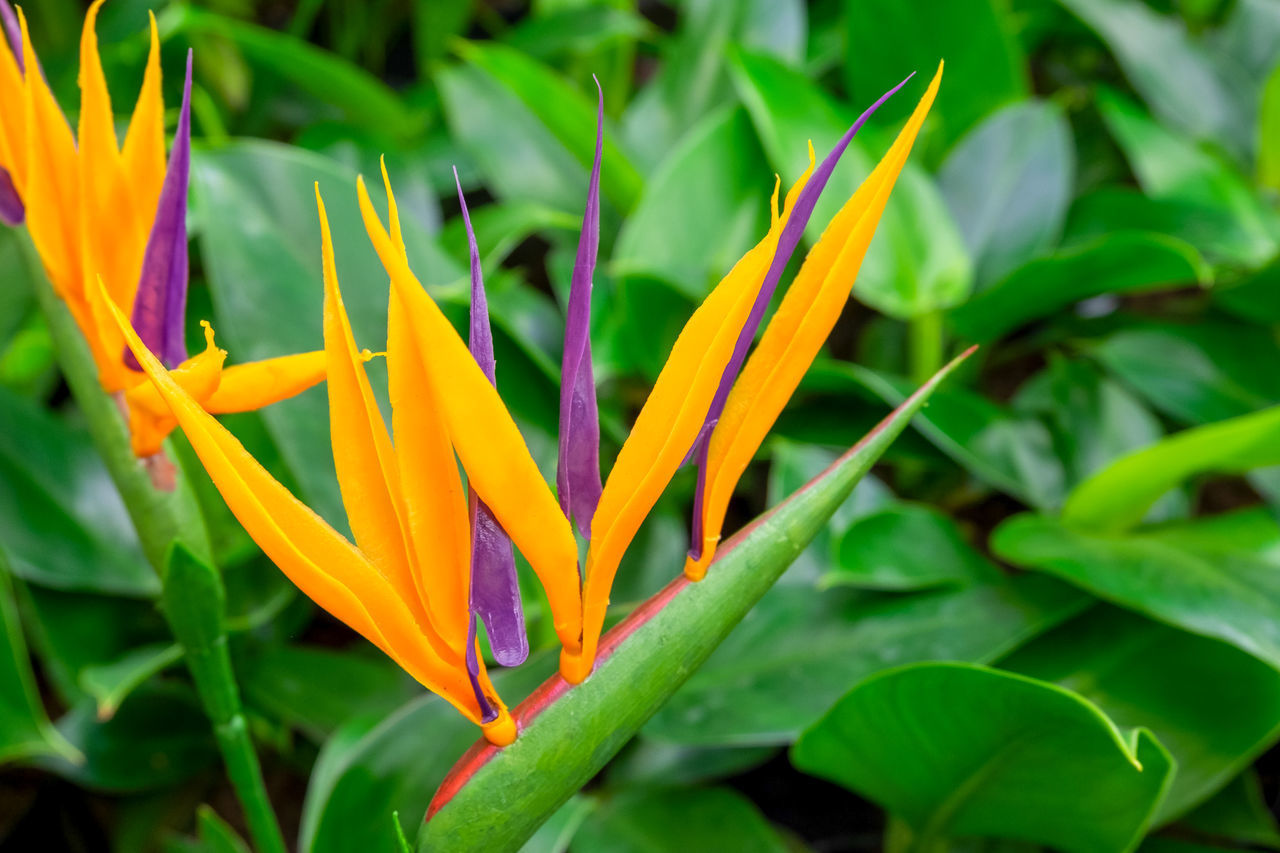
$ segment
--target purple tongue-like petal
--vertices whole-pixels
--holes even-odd
[[[0,0],[0,20],[10,45],[19,71],[25,72],[22,42],[21,29],[18,19],[8,0]]]
[[[689,554],[694,560],[701,559],[703,537],[702,508],[706,486],[707,460],[711,431],[723,412],[727,398],[738,375],[777,285],[806,228],[815,206],[837,163],[856,133],[875,111],[914,76],[914,72],[878,99],[858,118],[814,172],[797,197],[794,207],[782,231],[771,263],[746,322],[739,335],[731,358],[722,376],[703,426],[689,454],[696,457],[699,470]]]
[[[473,649],[476,615],[484,622],[495,658],[502,666],[516,666],[527,658],[529,650],[512,546],[511,542],[489,509],[474,492],[469,493],[469,507],[471,526],[471,569],[470,602],[473,618],[468,649]],[[478,250],[467,207],[455,170],[455,180],[469,244],[471,280],[470,348],[473,356],[492,384],[495,380],[495,362],[492,336]]]
[[[182,106],[175,137],[152,228],[147,244],[132,313],[132,324],[145,344],[170,369],[186,360],[185,319],[189,269],[186,219],[190,161],[190,99],[192,79],[192,52],[189,50]],[[124,355],[125,365],[134,370],[142,370],[132,353],[126,349]]]
[[[25,209],[23,203],[14,186],[9,172],[0,166],[0,223],[11,226],[21,225],[25,217]]]
[[[599,186],[602,152],[603,126],[603,94],[597,79],[598,101],[596,149],[572,279],[566,323],[562,371],[557,491],[560,505],[566,516],[573,518],[583,536],[590,538],[592,521],[602,490],[599,466],[599,423],[589,335],[591,306],[592,278],[596,263],[599,238]]]
[[[482,723],[492,722],[498,716],[497,711],[493,708],[483,690],[479,680],[479,664],[476,649],[476,614],[472,612],[469,618],[468,640],[466,652],[466,662],[469,679],[481,711]]]

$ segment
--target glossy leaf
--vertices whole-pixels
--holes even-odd
[[[1019,567],[1047,572],[1077,585],[1102,598],[1186,630],[1229,642],[1280,669],[1280,580],[1274,560],[1212,542],[1197,541],[1194,536],[1198,522],[1136,534],[1091,533],[1074,530],[1054,520],[1023,514],[1002,523],[992,535],[991,546],[999,557]]]
[[[1242,843],[1275,849],[1280,846],[1280,831],[1275,816],[1266,803],[1257,774],[1252,771],[1245,771],[1215,795],[1186,817],[1183,823],[1193,829],[1229,843],[1233,846]]]
[[[1075,154],[1069,125],[1061,109],[1051,102],[1029,100],[1005,107],[981,122],[952,148],[938,171],[939,186],[975,264],[975,277],[980,286],[994,282],[1055,246],[1062,230],[1075,179]]]
[[[80,673],[80,686],[97,702],[97,715],[103,719],[110,718],[129,694],[149,678],[181,660],[182,656],[181,649],[173,644],[160,643],[133,648],[112,662],[85,667]]]
[[[1052,316],[1080,301],[1107,294],[1119,295],[1208,283],[1211,272],[1196,250],[1181,240],[1155,233],[1121,232],[1067,248],[1022,265],[951,312],[950,318],[958,333],[968,340],[985,342],[1015,330],[1032,321]]]
[[[917,850],[951,837],[995,837],[1035,842],[1073,853],[1128,850],[1137,843],[1161,800],[1174,770],[1167,751],[1143,728],[1123,733],[1090,702],[1051,684],[990,669],[956,664],[925,663],[896,669],[862,681],[801,737],[792,752],[793,761],[803,770],[831,779],[878,802],[911,825]]]
[[[710,788],[690,790],[631,791],[608,799],[584,821],[574,837],[574,848],[602,853],[643,853],[656,850],[731,850],[746,853],[783,853],[790,849],[748,799],[730,789]]]
[[[1121,727],[1148,727],[1173,758],[1177,771],[1154,821],[1160,826],[1205,801],[1280,736],[1280,674],[1262,662],[1226,644],[1162,625],[1113,608],[1100,606],[1038,638],[1000,662],[1002,668],[1059,684],[1095,704]]]
[[[1073,528],[1109,532],[1121,531],[1139,524],[1155,501],[1168,491],[1189,478],[1208,473],[1240,474],[1256,469],[1280,464],[1280,405],[1254,413],[1182,431],[1116,461],[1073,489],[1063,507],[1062,521]]]

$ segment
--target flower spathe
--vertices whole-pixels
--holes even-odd
[[[497,528],[526,557],[546,592],[561,649],[561,675],[572,684],[586,680],[594,665],[614,575],[636,532],[679,467],[693,455],[700,459],[699,552],[685,570],[699,578],[714,554],[729,494],[834,325],[898,174],[939,88],[941,67],[896,142],[824,232],[749,359],[745,355],[783,268],[800,238],[814,203],[857,124],[819,167],[813,160],[778,205],[780,182],[774,184],[769,232],[727,274],[688,320],[605,480],[596,505],[581,512],[571,493],[558,499],[540,473],[495,386],[485,298],[473,236],[471,346],[452,326],[409,267],[394,194],[383,166],[388,203],[385,226],[361,177],[356,190],[366,230],[390,279],[387,362],[391,417],[389,432],[373,395],[342,303],[324,203],[319,199],[325,286],[325,351],[333,448],[338,479],[355,543],[349,542],[289,494],[223,429],[115,312],[130,347],[237,517],[272,560],[311,598],[382,649],[423,684],[482,726],[486,737],[500,746],[516,737],[516,724],[495,692],[479,657],[476,635],[478,549],[485,548],[467,506],[486,505]],[[562,471],[566,438],[591,442],[595,392],[585,340],[597,236],[599,160],[591,175],[566,328],[565,395],[574,416],[562,419]],[[583,573],[569,516],[591,533]]]
[[[156,456],[176,421],[131,358],[102,293],[133,318],[134,326],[196,400],[218,414],[256,409],[310,387],[324,378],[322,353],[309,353],[222,369],[222,355],[210,342],[206,352],[187,360],[184,336],[188,268],[186,214],[190,156],[191,56],[189,52],[183,100],[171,155],[166,164],[159,44],[154,15],[150,24],[150,50],[141,90],[122,146],[117,141],[113,109],[99,55],[95,24],[103,0],[94,1],[86,15],[80,43],[80,112],[75,136],[44,79],[22,9],[0,0],[0,23],[8,37],[0,40],[0,221],[13,225],[24,221],[53,288],[67,306],[88,343],[104,390],[122,395],[131,429],[134,453],[143,458]]]

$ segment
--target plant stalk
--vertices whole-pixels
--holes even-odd
[[[211,566],[213,553],[194,491],[180,467],[172,491],[158,490],[132,450],[128,426],[114,399],[103,391],[89,346],[65,303],[55,293],[28,233],[24,232],[20,241],[39,305],[46,322],[62,374],[87,423],[92,440],[124,502],[146,557],[161,578],[164,601],[181,594],[182,577],[170,578],[168,552],[175,544]],[[166,608],[170,626],[186,654],[187,663],[206,712],[214,725],[215,737],[256,847],[263,853],[286,853],[283,837],[268,799],[257,756],[240,706],[238,688],[227,650],[223,625],[225,602],[222,595],[193,596],[202,624],[218,626],[213,635],[194,636],[187,621]]]
[[[925,382],[942,367],[944,358],[944,332],[941,312],[934,310],[911,318],[908,322],[907,334],[908,338],[908,376],[913,383],[918,384]]]

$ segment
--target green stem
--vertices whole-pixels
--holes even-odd
[[[212,565],[209,537],[191,484],[179,467],[173,491],[159,490],[132,452],[128,426],[116,402],[100,387],[97,368],[86,340],[65,303],[54,292],[28,234],[20,241],[40,307],[46,320],[61,371],[87,423],[92,440],[122,498],[139,537],[144,554],[160,576],[166,603],[178,595],[193,600],[180,619],[167,607],[171,629],[184,648],[197,691],[214,726],[215,737],[257,847],[264,853],[285,853],[285,844],[267,797],[256,754],[240,709],[238,690],[227,652],[223,623],[225,604],[216,570],[210,569],[217,581],[218,595],[185,596],[182,577],[172,577],[168,569],[169,549],[179,544],[180,550]],[[216,631],[193,640],[191,621],[218,626]]]
[[[944,335],[941,311],[931,311],[911,318],[908,322],[908,375],[912,382],[918,384],[926,381],[942,367],[944,358]]]

